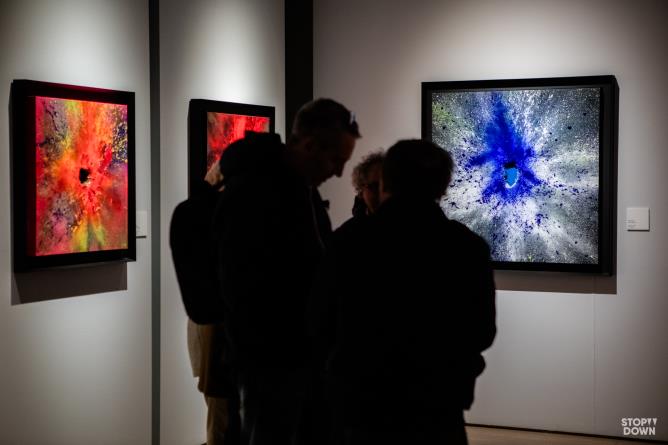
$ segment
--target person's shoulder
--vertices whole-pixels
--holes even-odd
[[[373,232],[372,226],[373,220],[373,216],[353,216],[340,225],[332,234],[331,239],[331,243],[332,247],[344,249],[359,245],[361,241],[369,239],[369,237]]]
[[[473,249],[478,252],[487,256],[489,256],[490,249],[484,238],[474,232],[465,225],[458,221],[448,219],[449,230],[452,232],[452,236],[455,242],[459,243],[460,248]]]
[[[364,228],[368,223],[368,216],[353,216],[340,225],[334,232],[337,236],[342,237],[349,237],[354,235]]]

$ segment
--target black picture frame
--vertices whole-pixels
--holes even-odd
[[[208,151],[207,144],[207,113],[220,113],[234,115],[269,118],[269,133],[275,133],[275,107],[271,106],[260,105],[202,99],[191,99],[189,104],[188,117],[188,185],[189,195],[195,188],[197,183],[202,181],[207,171],[207,155]]]
[[[598,110],[598,197],[597,262],[561,262],[505,261],[493,260],[494,269],[503,270],[552,271],[591,273],[609,275],[615,274],[616,264],[617,159],[618,123],[618,106],[619,88],[615,77],[611,75],[592,76],[518,79],[428,82],[422,82],[422,138],[434,142],[444,134],[448,135],[450,125],[437,126],[434,117],[434,108],[437,98],[449,93],[503,92],[521,90],[530,90],[595,89],[599,91]],[[443,122],[443,116],[449,116],[437,109],[439,123]],[[493,240],[487,239],[493,250]],[[437,138],[434,132],[439,133]]]
[[[39,81],[21,79],[12,81],[10,97],[10,105],[12,160],[13,262],[14,272],[25,272],[29,270],[87,265],[103,263],[136,261],[135,215],[136,209],[135,168],[135,92],[120,91]],[[127,247],[119,249],[85,251],[72,253],[36,255],[35,239],[36,221],[36,152],[37,148],[36,137],[35,97],[42,97],[125,105],[127,110]]]

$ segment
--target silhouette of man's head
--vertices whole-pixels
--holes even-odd
[[[287,145],[292,157],[293,164],[298,171],[310,185],[317,186],[334,175],[340,177],[344,167],[351,155],[356,141],[360,136],[359,129],[353,113],[336,101],[329,99],[318,99],[304,105],[297,113]]]
[[[438,200],[444,195],[451,180],[454,164],[449,153],[433,143],[428,141],[415,139],[413,140],[401,140],[387,150],[383,164],[382,177],[382,189],[383,197],[392,196],[405,196],[423,199]]]

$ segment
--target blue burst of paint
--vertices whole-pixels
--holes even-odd
[[[508,109],[500,94],[494,93],[491,98],[493,118],[487,126],[484,133],[485,152],[468,160],[467,168],[484,165],[489,163],[493,166],[491,179],[482,193],[483,202],[489,202],[492,197],[496,197],[503,202],[515,202],[517,199],[531,194],[533,189],[541,183],[532,170],[531,166],[535,156],[535,150],[526,142],[521,133],[513,124],[509,117]]]
[[[565,263],[596,263],[597,249],[599,115],[600,93],[597,88],[578,89],[524,90],[449,92],[435,95],[433,133],[434,141],[450,150],[458,168],[446,201],[442,205],[448,217],[462,222],[484,238],[490,245],[492,257],[495,261]]]

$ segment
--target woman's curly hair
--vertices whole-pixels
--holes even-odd
[[[385,155],[384,150],[380,149],[366,155],[354,168],[352,174],[352,181],[356,193],[359,194],[367,184],[370,171],[375,166],[382,166]]]

